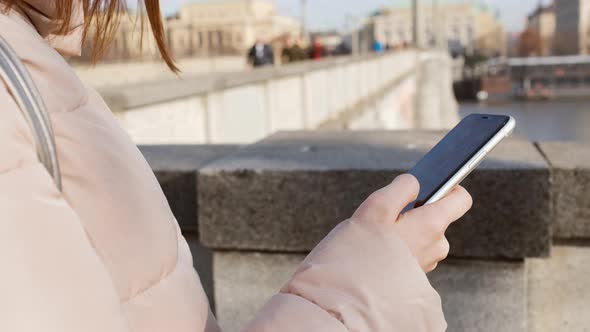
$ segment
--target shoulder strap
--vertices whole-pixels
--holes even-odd
[[[45,167],[54,180],[55,184],[60,191],[61,189],[61,179],[57,157],[55,141],[51,125],[45,105],[29,73],[17,55],[4,39],[0,35],[0,77],[5,83],[9,92],[13,97],[28,123],[33,134],[39,160]]]

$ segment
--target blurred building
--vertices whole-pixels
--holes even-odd
[[[170,49],[176,58],[180,58],[192,56],[207,56],[229,54],[245,54],[258,38],[271,42],[289,35],[297,37],[301,34],[301,23],[293,18],[278,15],[274,1],[266,0],[223,0],[183,5],[176,15],[167,19],[165,23],[165,28]],[[151,34],[147,17],[144,17],[143,34],[142,29],[141,18],[134,14],[126,14],[121,17],[120,26],[112,41],[111,47],[104,57],[106,61],[146,60],[160,57]],[[88,51],[92,42],[92,36],[84,47]],[[80,60],[89,61],[88,52],[84,52],[85,56]],[[139,47],[140,41],[143,47]]]
[[[226,0],[224,1],[212,1],[201,3],[188,4],[181,7],[177,16],[168,21],[168,34],[172,50],[176,56],[183,56],[197,54],[244,53],[259,39],[270,41],[285,35],[299,36],[301,32],[301,23],[293,18],[278,15],[274,1],[262,0]]]
[[[519,56],[520,36],[520,34],[515,32],[507,32],[506,37],[506,55],[509,57],[515,57]]]
[[[554,54],[558,55],[579,54],[590,54],[590,0],[554,0],[556,25],[555,32],[556,37],[554,41]]]
[[[471,53],[476,51],[485,55],[491,55],[504,54],[506,50],[506,40],[504,28],[497,18],[496,14],[489,7],[468,3],[449,3],[436,6],[428,5],[422,5],[422,23],[421,39],[425,41],[427,45],[433,46],[437,45],[437,38],[441,38],[448,44],[451,51]],[[374,39],[382,43],[393,47],[411,43],[413,23],[412,18],[412,9],[409,5],[382,9],[373,14],[367,23],[366,28],[370,30]]]
[[[547,6],[539,5],[528,17],[526,31],[527,35],[532,39],[530,44],[531,48],[527,51],[534,53],[534,55],[543,56],[551,55],[553,51],[553,44],[556,26],[555,10],[555,6],[552,4]]]
[[[158,48],[152,36],[147,16],[143,17],[134,13],[124,13],[120,18],[118,29],[112,40],[109,48],[106,53],[102,57],[102,61],[111,61],[140,60],[153,59],[159,57]],[[80,62],[90,62],[90,51],[94,42],[92,33],[94,32],[91,28],[89,38],[83,46],[82,56],[73,60]]]

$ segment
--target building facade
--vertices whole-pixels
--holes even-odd
[[[122,60],[149,59],[154,59],[159,58],[159,51],[150,29],[148,18],[139,16],[135,14],[126,14],[121,17],[119,25],[118,31],[115,35],[108,51],[103,60],[117,61]],[[143,25],[141,21],[143,18]]]
[[[228,53],[244,53],[259,39],[270,42],[274,39],[286,35],[299,36],[301,32],[301,23],[293,18],[278,15],[274,1],[262,0],[224,0],[190,4],[183,6],[176,17],[168,20],[168,35],[173,52],[179,56],[198,54],[209,55]]]
[[[553,54],[553,44],[556,27],[555,6],[553,5],[544,6],[540,5],[528,16],[527,25],[527,31],[536,41],[534,49],[532,51],[539,56],[548,56]]]
[[[555,0],[555,18],[556,22],[555,33],[557,37],[554,41],[553,53],[557,55],[590,54],[590,0]]]
[[[478,51],[487,55],[505,54],[505,32],[503,27],[497,19],[495,13],[488,8],[470,3],[449,3],[436,6],[422,4],[421,9],[420,39],[428,46],[435,46],[440,38],[443,44],[447,44],[452,50],[461,49],[468,53]],[[394,47],[412,43],[413,35],[413,20],[412,9],[409,5],[382,9],[368,19],[367,28],[371,30],[374,39],[384,44]]]
[[[196,56],[210,56],[230,54],[243,54],[259,39],[270,42],[288,35],[298,37],[302,31],[300,22],[290,17],[278,15],[274,1],[266,0],[222,0],[183,5],[176,15],[165,20],[165,28],[170,50],[176,58]],[[145,17],[142,34],[141,18],[133,14],[126,14],[121,17],[119,29],[112,41],[111,47],[104,57],[106,61],[147,60],[160,57],[152,35]],[[84,52],[83,62],[89,60],[88,52]],[[85,48],[88,51],[92,42],[91,37]]]

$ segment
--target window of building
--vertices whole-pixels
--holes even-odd
[[[223,32],[221,31],[217,31],[216,34],[217,41],[218,45],[223,46],[224,44],[223,36]]]
[[[467,29],[467,37],[469,42],[471,43],[475,40],[475,36],[473,27],[472,26],[468,26]]]
[[[452,28],[453,36],[454,39],[459,40],[461,36],[460,31],[460,29],[458,25],[454,25]]]
[[[213,47],[215,45],[213,39],[214,33],[211,31],[210,31],[206,34],[208,34],[208,41],[209,47]]]

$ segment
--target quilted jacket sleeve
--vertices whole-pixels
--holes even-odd
[[[78,217],[54,186],[51,178],[37,159],[30,130],[23,117],[3,86],[0,90],[0,257],[2,277],[0,284],[0,331],[31,332],[98,331],[129,332],[117,295],[107,272],[95,253]]]
[[[444,331],[446,327],[440,298],[436,291],[432,288],[417,262],[401,239],[394,233],[377,225],[371,225],[349,220],[336,227],[312,252],[305,260],[290,281],[268,303],[245,331],[252,332],[281,331],[285,332],[298,331],[349,332]]]

